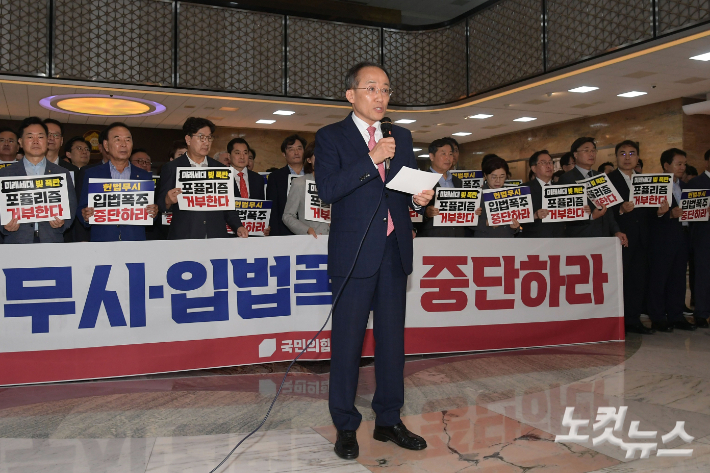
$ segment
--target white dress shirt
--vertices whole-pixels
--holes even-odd
[[[545,182],[538,177],[536,175],[536,178],[539,183],[541,187],[544,187],[552,183],[548,182]]]
[[[200,164],[199,162],[199,164],[192,160],[186,152],[187,158],[188,156],[189,163],[191,167],[208,167],[208,161],[206,156]]]
[[[710,179],[710,172],[708,169],[707,171],[706,169],[705,173]]]

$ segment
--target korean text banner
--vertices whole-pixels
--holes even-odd
[[[507,225],[511,224],[514,219],[521,223],[529,223],[534,221],[532,204],[530,192],[530,188],[526,186],[521,187],[483,190],[483,199],[487,214],[488,223],[492,226]]]
[[[602,206],[611,207],[622,203],[621,196],[608,178],[607,175],[602,173],[576,182],[585,185],[587,189],[587,196],[593,203],[596,207],[601,208]]]
[[[681,199],[680,206],[682,210],[681,221],[708,221],[709,219],[710,209],[708,208],[710,204],[710,190],[704,189],[700,189],[696,190],[692,189],[684,189],[681,194]]]
[[[226,210],[232,210],[234,206],[233,194],[234,182],[232,175],[232,168],[218,167],[195,168],[189,167],[177,168],[176,181],[176,187],[183,191],[178,196],[179,210],[215,211]]]
[[[482,192],[480,189],[461,189],[443,188],[439,187],[436,191],[436,198],[435,207],[439,208],[439,215],[434,217],[433,226],[474,226],[478,224],[478,216],[475,212],[480,206],[481,202]]]
[[[462,184],[463,188],[481,188],[483,185],[484,176],[482,170],[461,170],[459,171],[450,171],[452,175],[457,177],[462,180]]]
[[[589,219],[589,215],[585,212],[584,207],[587,203],[586,194],[586,189],[584,185],[551,185],[542,187],[543,192],[542,209],[549,210],[548,215],[541,221],[546,222],[562,222]]]
[[[56,218],[67,220],[71,219],[66,179],[64,174],[53,174],[49,175],[22,177],[16,176],[0,178],[0,224],[4,225],[17,218],[18,223],[29,223],[47,221],[52,221]]]
[[[235,206],[243,226],[247,229],[250,235],[259,236],[264,236],[264,230],[268,227],[272,205],[272,201],[262,200],[235,198]],[[232,228],[227,226],[229,233],[234,233]]]
[[[153,225],[153,218],[149,217],[147,207],[154,203],[154,194],[155,184],[153,180],[148,181],[90,178],[88,186],[88,208],[94,208],[94,212],[89,220],[89,224]]]
[[[327,237],[290,236],[262,238],[165,241],[86,243],[61,246],[46,244],[23,247],[0,245],[2,315],[0,321],[0,381],[1,385],[120,376],[290,360],[298,347],[314,335],[326,319],[332,301],[327,273]],[[621,290],[621,249],[616,238],[489,240],[484,246],[472,239],[414,239],[414,271],[408,283],[405,346],[407,354],[456,352],[620,340],[624,335]],[[330,334],[328,326],[304,359],[325,359],[330,357]],[[371,357],[374,345],[369,329],[363,353]]]
[[[672,202],[673,180],[673,174],[632,174],[633,198],[634,206],[639,208],[648,207],[659,207],[665,201]]]
[[[308,220],[318,222],[330,223],[331,219],[331,205],[324,203],[319,197],[316,182],[311,180],[306,181],[304,200],[305,206],[305,219]]]

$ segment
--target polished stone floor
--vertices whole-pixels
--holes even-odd
[[[692,332],[660,333],[650,336],[630,335],[625,343],[610,343],[452,356],[409,357],[405,370],[406,403],[401,415],[410,429],[426,438],[429,448],[415,453],[371,439],[374,417],[370,407],[374,386],[374,367],[369,359],[363,360],[356,404],[364,416],[358,435],[361,451],[358,461],[341,461],[332,451],[335,434],[327,411],[328,362],[303,362],[289,375],[280,398],[268,422],[227,461],[219,472],[501,472],[710,472],[710,330]],[[275,364],[113,380],[5,388],[0,388],[0,473],[143,472],[210,472],[245,434],[258,425],[281,381],[284,364]],[[628,408],[623,425],[612,433],[627,443],[653,443],[673,455],[692,448],[691,456],[657,456],[655,449],[647,459],[626,458],[626,451],[610,442],[555,442],[555,435],[570,433],[562,424],[566,407],[575,407],[574,419],[591,419],[590,427],[581,427],[579,433],[592,439],[601,435],[604,429],[593,430],[598,407]],[[678,421],[685,421],[685,432],[694,438],[689,444],[679,437],[664,444],[661,437],[672,430]],[[655,440],[634,440],[628,435],[632,421],[640,422],[637,430],[658,432]]]

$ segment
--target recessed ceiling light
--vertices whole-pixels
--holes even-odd
[[[704,61],[710,61],[710,53],[706,53],[696,56],[689,58],[693,60]]]
[[[412,119],[400,119],[396,121],[393,123],[404,124],[410,124],[416,122],[416,120]]]
[[[456,136],[467,136],[473,134],[470,132],[458,132],[451,135]]]
[[[281,115],[288,116],[292,115],[296,113],[295,111],[279,110],[276,111],[272,113],[276,115]]]
[[[271,124],[275,123],[276,120],[261,119],[256,121],[257,124]]]
[[[420,148],[413,148],[413,151],[416,152],[423,150]]]
[[[233,112],[238,110],[238,108],[236,107],[228,107],[224,106],[226,107],[220,107],[219,111],[226,111]]]
[[[582,86],[568,90],[568,92],[579,93],[586,93],[600,89],[598,87]]]
[[[467,118],[476,119],[485,119],[493,117],[493,115],[485,114],[478,114],[470,116]]]
[[[631,91],[629,92],[616,95],[619,97],[631,98],[645,95],[648,93],[644,92],[635,91]]]
[[[51,96],[42,99],[38,102],[42,107],[51,111],[70,114],[88,116],[119,117],[133,117],[155,115],[165,111],[166,107],[156,102],[134,97],[112,95],[94,94],[71,94]]]
[[[422,155],[418,155],[418,157],[423,158],[428,158],[429,156],[429,154],[420,154]]]
[[[538,118],[530,117],[520,117],[522,118],[515,119],[512,121],[519,122],[528,122],[536,120]]]

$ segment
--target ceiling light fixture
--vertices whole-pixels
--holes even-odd
[[[493,117],[493,115],[485,114],[478,114],[470,116],[467,118],[476,119],[485,119]]]
[[[707,53],[696,56],[690,58],[690,59],[700,61],[710,61],[710,53]]]
[[[420,148],[413,148],[413,151],[416,152],[423,150]]]
[[[262,119],[256,121],[257,124],[272,124],[276,122],[276,120]]]
[[[635,91],[631,91],[629,92],[616,95],[619,97],[630,98],[646,95],[648,93],[644,92]]]
[[[296,113],[295,111],[279,110],[276,111],[272,113],[275,115],[279,115],[288,116],[292,115]]]
[[[528,122],[532,121],[537,120],[537,118],[531,117],[521,117],[517,119],[515,119],[512,121],[519,122]]]
[[[410,124],[416,122],[416,120],[414,119],[401,119],[397,120],[393,123],[402,124]]]
[[[470,132],[458,132],[451,135],[456,136],[467,136],[473,134]]]
[[[134,117],[154,115],[165,111],[166,107],[156,102],[138,98],[125,96],[93,94],[70,94],[52,96],[41,99],[39,103],[42,107],[51,111],[76,115],[89,116],[120,117]]]
[[[429,154],[422,154],[417,156],[420,158],[428,158],[429,156]]]
[[[580,86],[580,87],[569,89],[568,92],[579,93],[586,93],[600,89],[598,87],[584,86]]]

